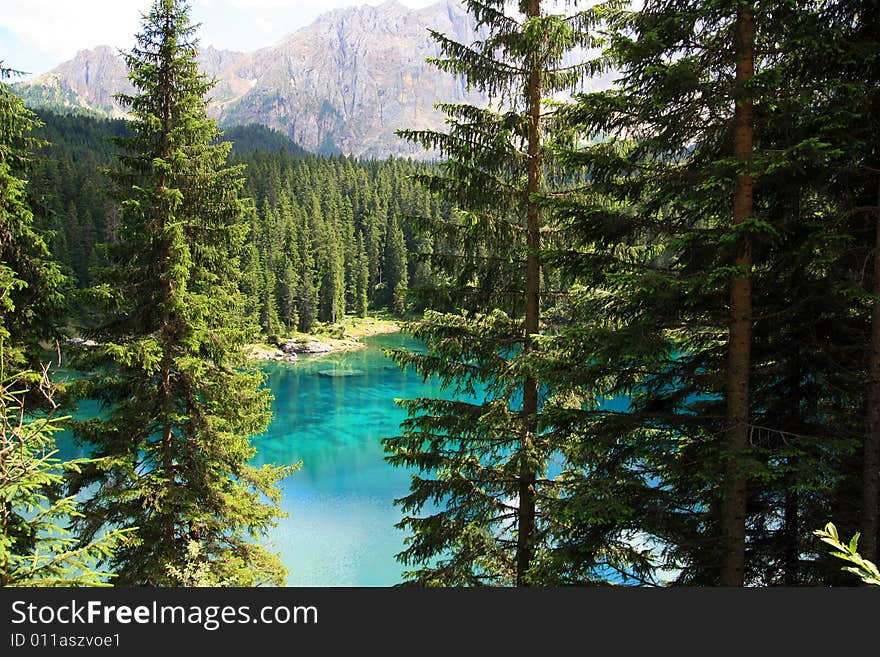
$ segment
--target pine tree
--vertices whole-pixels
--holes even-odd
[[[138,544],[119,549],[110,562],[121,584],[169,585],[175,582],[168,568],[185,569],[192,540],[200,544],[200,556],[217,580],[242,585],[283,582],[285,570],[277,557],[249,539],[263,536],[279,515],[277,482],[289,469],[248,465],[255,452],[249,437],[266,429],[270,415],[268,391],[262,386],[263,376],[246,368],[243,351],[248,329],[236,276],[249,202],[241,198],[242,168],[227,166],[230,143],[219,143],[217,126],[205,115],[205,95],[212,85],[198,71],[194,30],[182,0],[156,0],[145,17],[134,48],[126,57],[135,94],[120,97],[131,113],[131,137],[119,141],[124,150],[113,176],[122,209],[117,239],[108,252],[109,266],[102,291],[107,302],[104,320],[91,334],[99,344],[90,363],[93,374],[82,386],[81,394],[102,402],[106,416],[78,424],[76,432],[103,460],[102,466],[85,469],[72,486],[86,495],[79,527],[87,541],[107,527],[137,527]]]
[[[362,227],[368,264],[370,269],[368,282],[369,300],[371,304],[377,304],[376,290],[382,279],[381,275],[382,253],[382,234],[381,230],[384,225],[377,216],[375,208],[378,202],[374,195],[374,204],[362,220]]]
[[[54,434],[63,429],[54,397],[56,390],[49,377],[49,364],[32,368],[40,359],[37,340],[55,337],[64,279],[47,250],[44,237],[33,227],[33,214],[26,201],[26,183],[14,173],[22,170],[36,144],[30,133],[39,124],[4,81],[13,73],[0,65],[0,245],[2,256],[0,267],[0,586],[103,586],[110,575],[95,568],[96,564],[126,540],[126,530],[114,530],[80,546],[68,527],[77,514],[75,499],[56,495],[66,474],[92,462],[87,459],[63,461],[56,457]]]
[[[354,310],[356,315],[360,317],[365,317],[368,313],[368,297],[369,265],[364,245],[364,241],[361,233],[359,233],[356,240],[356,258],[354,263],[355,271],[355,301]]]
[[[861,430],[864,437],[861,453],[861,496],[859,529],[861,536],[861,553],[868,560],[876,563],[880,557],[880,152],[876,138],[880,115],[880,20],[877,3],[870,0],[841,0],[822,4],[821,46],[809,62],[825,74],[825,83],[835,91],[822,97],[821,111],[825,117],[822,137],[837,145],[846,155],[845,166],[828,172],[833,183],[831,191],[837,203],[838,217],[846,222],[849,235],[861,237],[852,270],[861,281],[848,291],[861,301],[854,304],[853,311],[870,316],[870,327],[865,352],[866,372],[863,380],[867,391],[865,422]],[[820,54],[827,45],[834,56],[822,58]]]
[[[305,258],[311,260],[312,278],[318,294],[324,284],[323,318],[342,313],[343,304],[347,313],[356,307],[356,236],[359,232],[374,251],[374,257],[368,257],[372,283],[367,288],[369,302],[376,304],[376,289],[385,273],[385,237],[389,206],[396,212],[412,214],[424,207],[426,214],[439,215],[436,201],[407,176],[425,169],[425,165],[401,160],[358,162],[350,158],[290,157],[278,152],[241,152],[232,151],[233,162],[247,165],[245,189],[256,201],[248,211],[249,232],[241,262],[241,289],[246,298],[246,313],[266,339],[269,325],[277,332],[282,320],[285,257],[291,261],[298,279],[301,273],[304,220],[319,212],[323,239],[311,243]],[[115,151],[108,138],[128,134],[124,122],[42,113],[46,123],[40,135],[58,142],[40,152],[48,158],[36,161],[31,181],[32,197],[41,205],[34,224],[41,229],[56,231],[53,242],[59,246],[58,258],[65,270],[79,273],[76,282],[80,288],[95,281],[94,273],[106,265],[102,245],[114,240],[118,211],[99,187],[98,170],[112,166]],[[408,275],[421,286],[432,284],[435,273],[426,262],[412,262],[407,252]],[[427,234],[416,239],[407,225],[395,216],[407,250],[418,244],[431,251],[435,238]],[[381,305],[389,305],[393,288],[380,287]],[[379,197],[379,193],[399,197],[399,201]],[[403,286],[398,285],[398,300],[403,300]],[[88,314],[87,305],[75,310]],[[267,282],[275,288],[266,293]],[[344,288],[338,283],[342,275]]]
[[[299,277],[299,286],[297,294],[297,302],[299,322],[299,331],[309,333],[317,320],[317,290],[315,285],[314,256],[313,245],[310,226],[308,221],[304,221],[301,227],[300,235],[301,239],[299,255],[300,268]]]
[[[259,320],[262,331],[271,341],[276,339],[280,333],[281,323],[277,306],[277,289],[278,285],[273,268],[270,262],[261,262],[260,271],[259,300]]]
[[[346,203],[346,211],[347,217],[342,223],[342,239],[341,246],[343,253],[343,270],[345,282],[344,291],[344,305],[347,311],[354,312],[357,302],[358,255],[357,250],[357,242],[355,238],[355,230],[350,203]]]
[[[314,262],[317,273],[318,317],[320,321],[334,323],[344,312],[344,276],[342,255],[335,227],[335,217],[333,212],[323,209],[318,194],[312,194],[309,223],[310,233],[314,250]]]
[[[296,294],[298,285],[298,279],[293,265],[289,259],[285,257],[283,270],[278,285],[279,311],[280,319],[288,331],[294,328],[297,324]]]
[[[855,399],[839,364],[857,327],[839,294],[845,274],[839,259],[847,247],[827,220],[828,200],[822,197],[828,167],[840,154],[816,134],[818,101],[826,92],[815,70],[803,67],[804,53],[815,45],[816,6],[726,2],[646,2],[641,10],[612,13],[612,61],[620,73],[619,88],[582,97],[579,107],[563,118],[586,134],[605,134],[603,142],[580,144],[566,164],[582,166],[588,183],[557,205],[566,245],[552,261],[578,282],[578,317],[565,330],[551,372],[589,388],[602,381],[604,399],[624,398],[626,405],[587,413],[570,412],[595,446],[569,458],[582,464],[625,462],[641,475],[629,493],[631,528],[653,552],[657,567],[678,571],[677,582],[693,584],[787,583],[812,580],[799,570],[809,532],[801,520],[826,504],[827,485],[850,447],[836,415]]]
[[[384,274],[383,281],[388,297],[387,303],[388,308],[399,314],[403,311],[403,297],[408,281],[406,244],[403,232],[399,225],[395,215],[389,215],[386,231],[385,249],[383,267]]]
[[[61,497],[54,493],[63,486],[65,475],[95,464],[91,459],[60,460],[57,456],[54,435],[63,429],[64,417],[58,417],[47,365],[38,374],[30,370],[7,369],[6,363],[12,353],[5,328],[0,324],[0,586],[104,586],[114,575],[98,568],[98,564],[130,541],[131,529],[113,529],[90,541],[80,544],[70,530],[71,521],[82,516],[74,496]],[[4,266],[0,271],[0,289],[4,290],[0,303],[7,312],[15,311],[8,294],[22,283]],[[25,400],[41,396],[41,412],[34,415]]]
[[[239,260],[240,264],[239,289],[243,297],[244,306],[243,311],[244,315],[254,323],[259,326],[261,302],[261,294],[260,255],[255,243],[251,240],[243,250]]]
[[[313,274],[310,268],[304,267],[300,276],[300,284],[298,294],[298,327],[299,331],[306,333],[310,332],[314,326],[317,320],[316,305],[316,294],[312,279]]]
[[[40,342],[57,338],[59,334],[57,328],[64,310],[63,293],[66,281],[50,254],[44,238],[34,227],[34,215],[28,202],[26,185],[22,178],[33,157],[33,150],[42,144],[32,136],[32,132],[40,125],[36,117],[11,90],[6,81],[14,72],[0,66],[0,202],[0,260],[12,273],[17,283],[6,288],[9,307],[16,310],[3,313],[3,323],[9,335],[8,342],[14,346],[22,360],[18,362],[8,361],[7,366],[27,364],[37,370],[36,356]]]
[[[329,241],[327,253],[326,268],[322,280],[320,295],[322,302],[323,315],[322,320],[332,323],[340,322],[345,314],[345,279],[344,262],[341,244],[335,231],[328,234]]]
[[[449,132],[405,131],[401,134],[444,156],[437,172],[421,174],[416,178],[457,208],[455,219],[432,225],[423,218],[421,230],[444,236],[445,248],[435,249],[430,262],[445,269],[451,283],[437,290],[434,303],[444,298],[469,312],[445,314],[430,311],[409,330],[427,343],[427,354],[395,351],[397,361],[426,377],[437,376],[451,390],[475,397],[475,401],[430,399],[404,401],[409,414],[402,436],[385,440],[389,462],[419,469],[408,496],[401,501],[405,516],[400,524],[412,532],[411,543],[400,556],[405,563],[421,566],[409,575],[417,583],[448,585],[504,584],[526,585],[539,583],[534,569],[546,535],[539,508],[551,487],[544,482],[552,447],[539,429],[541,408],[540,385],[530,365],[536,350],[535,335],[542,331],[541,215],[537,195],[546,190],[546,172],[550,165],[545,130],[552,112],[542,99],[557,91],[573,87],[588,69],[587,65],[565,66],[562,59],[572,47],[593,45],[588,29],[594,19],[592,11],[568,16],[544,13],[538,0],[519,2],[519,17],[506,15],[506,2],[472,1],[464,3],[488,36],[472,45],[459,44],[438,33],[433,33],[445,57],[433,63],[504,102],[501,111],[445,103]],[[438,504],[442,509],[422,517],[428,503]]]

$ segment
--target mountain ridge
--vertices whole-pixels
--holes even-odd
[[[302,147],[315,152],[340,152],[358,157],[427,156],[423,150],[395,136],[396,129],[435,129],[443,126],[443,115],[432,106],[439,101],[484,104],[485,96],[467,89],[464,83],[426,63],[425,59],[440,53],[428,30],[434,29],[469,44],[478,34],[473,18],[454,0],[444,0],[420,9],[410,9],[393,0],[378,6],[365,5],[329,11],[308,25],[288,34],[274,45],[247,52],[220,49],[210,46],[199,49],[200,69],[219,82],[210,93],[208,112],[223,127],[256,123],[280,131]],[[33,79],[13,86],[29,105],[57,110],[82,110],[118,118],[126,114],[114,94],[132,92],[122,55],[107,45],[79,51],[74,58]]]

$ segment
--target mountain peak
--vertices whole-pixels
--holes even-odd
[[[475,38],[475,24],[455,0],[445,0],[417,10],[406,7],[397,0],[389,0],[378,6],[364,5],[331,11],[273,45],[246,54],[207,46],[199,51],[200,69],[219,82],[210,94],[209,112],[223,127],[256,123],[278,130],[308,150],[337,152],[364,157],[385,157],[392,154],[424,157],[424,153],[395,136],[395,131],[402,128],[429,129],[443,126],[443,117],[433,106],[436,101],[481,102],[482,97],[467,90],[461,82],[427,64],[424,59],[440,54],[427,29],[436,29],[459,41],[470,42]],[[123,112],[113,94],[132,92],[123,60],[117,50],[105,45],[78,52],[76,57],[32,81],[16,84],[16,90],[32,105],[69,108],[80,107],[119,117]]]
[[[118,50],[106,44],[101,44],[89,49],[82,49],[77,52],[75,58],[79,58],[99,56],[118,56]]]

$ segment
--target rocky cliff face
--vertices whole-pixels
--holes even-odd
[[[312,150],[339,148],[342,152],[362,156],[383,156],[393,153],[411,152],[408,145],[394,135],[395,129],[440,127],[442,119],[432,106],[437,100],[480,102],[476,94],[468,94],[459,81],[427,64],[424,58],[438,55],[437,47],[426,28],[431,28],[468,43],[474,39],[473,24],[456,3],[444,2],[416,12],[407,9],[393,1],[378,7],[364,7],[333,11],[276,46],[252,54],[253,88],[239,100],[220,109],[221,122],[259,122],[286,131],[293,140]]]
[[[455,0],[443,0],[427,8],[414,11],[392,0],[378,7],[365,6],[332,11],[273,46],[247,54],[206,48],[199,55],[203,72],[218,79],[208,111],[223,125],[258,123],[280,130],[311,151],[337,151],[361,157],[385,157],[391,154],[421,155],[420,151],[395,136],[394,131],[401,128],[436,128],[442,126],[442,115],[432,107],[435,102],[481,102],[481,95],[466,90],[462,82],[424,62],[440,53],[427,28],[434,29],[466,44],[476,38],[473,21]],[[35,80],[17,85],[17,90],[33,105],[86,108],[119,117],[123,111],[112,94],[131,92],[122,60],[114,50],[104,46],[78,53],[74,59]]]
[[[113,96],[117,93],[129,93],[133,90],[126,76],[126,67],[119,53],[108,46],[99,46],[94,49],[81,51],[71,60],[29,82],[14,84],[15,89],[31,106],[44,106],[53,109],[83,109],[118,118],[124,116],[123,110]]]

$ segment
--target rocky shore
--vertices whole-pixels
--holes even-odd
[[[294,363],[298,361],[301,355],[314,357],[341,351],[349,351],[364,348],[363,336],[396,332],[400,330],[398,323],[387,321],[367,320],[359,321],[341,331],[339,338],[324,336],[300,336],[282,341],[276,348],[266,345],[249,345],[248,350],[248,357],[253,360]]]
[[[293,339],[282,342],[278,348],[271,349],[258,345],[251,346],[249,357],[255,360],[265,360],[279,362],[296,362],[300,355],[319,355],[341,350],[337,346],[322,341],[317,338],[307,338],[305,339]]]

